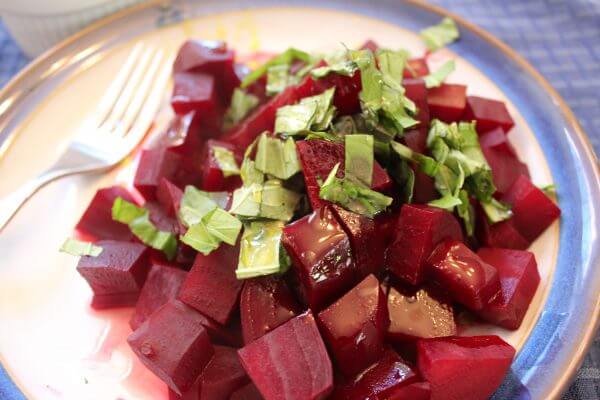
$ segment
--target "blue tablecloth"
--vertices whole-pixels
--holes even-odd
[[[514,48],[529,60],[550,82],[560,92],[579,119],[584,129],[588,133],[596,151],[600,155],[600,0],[430,0],[450,10],[483,27]],[[600,335],[598,335],[574,383],[565,394],[564,399],[573,400],[600,400]],[[0,88],[25,65],[28,61],[9,36],[0,22]]]

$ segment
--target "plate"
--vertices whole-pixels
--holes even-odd
[[[327,51],[346,45],[353,48],[369,37],[386,47],[407,47],[416,55],[425,51],[414,33],[439,21],[445,10],[411,1],[401,2],[390,0],[367,3],[356,0],[288,1],[284,7],[276,0],[179,2],[153,2],[121,12],[91,27],[41,56],[0,92],[0,197],[47,167],[62,150],[90,112],[135,43],[142,41],[173,56],[185,38],[224,39],[243,56],[258,51],[281,51],[291,46],[313,51]],[[462,40],[435,54],[430,60],[431,67],[455,57],[458,69],[449,80],[469,83],[469,93],[505,100],[517,124],[509,136],[522,159],[527,160],[535,183],[556,184],[563,217],[532,245],[543,279],[522,327],[513,333],[486,325],[468,333],[492,333],[501,335],[519,350],[508,377],[495,395],[496,399],[551,399],[559,396],[580,364],[597,327],[600,308],[599,222],[600,180],[597,163],[586,137],[564,102],[544,79],[512,50],[482,30],[454,16],[459,24]],[[135,156],[110,174],[72,177],[51,185],[35,195],[0,237],[2,264],[0,268],[0,329],[0,398],[54,399],[167,399],[165,386],[138,362],[125,342],[131,309],[96,312],[88,307],[91,291],[75,271],[76,259],[56,252],[98,188],[118,182],[128,185],[135,167]],[[159,131],[170,113],[165,92],[165,103],[154,131]]]

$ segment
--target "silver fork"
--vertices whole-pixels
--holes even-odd
[[[86,120],[65,151],[51,167],[4,198],[0,199],[0,232],[3,230],[23,204],[45,185],[60,178],[76,174],[104,171],[115,167],[135,149],[149,129],[163,97],[172,67],[170,58],[161,50],[156,50],[139,42],[132,50],[123,66],[103,96],[95,113]]]

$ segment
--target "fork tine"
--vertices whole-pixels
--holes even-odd
[[[142,44],[138,42],[132,50],[126,60],[125,64],[119,71],[114,80],[104,94],[99,103],[96,114],[97,121],[95,123],[95,127],[104,123],[110,111],[117,101],[125,85],[127,77],[130,75],[135,61],[139,58],[139,54],[142,48]]]
[[[133,98],[127,107],[121,120],[114,132],[119,136],[123,136],[127,134],[133,122],[139,113],[150,90],[159,68],[161,62],[163,58],[163,51],[159,50],[152,58],[150,65],[137,89]]]
[[[133,69],[118,99],[110,111],[108,116],[105,121],[101,126],[101,130],[111,132],[119,126],[121,119],[136,91],[151,58],[153,52],[153,48],[148,48],[143,53],[137,65]]]

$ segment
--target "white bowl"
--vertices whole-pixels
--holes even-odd
[[[0,15],[6,27],[24,52],[30,57],[35,57],[63,39],[76,32],[95,20],[121,9],[145,0],[0,0]]]

